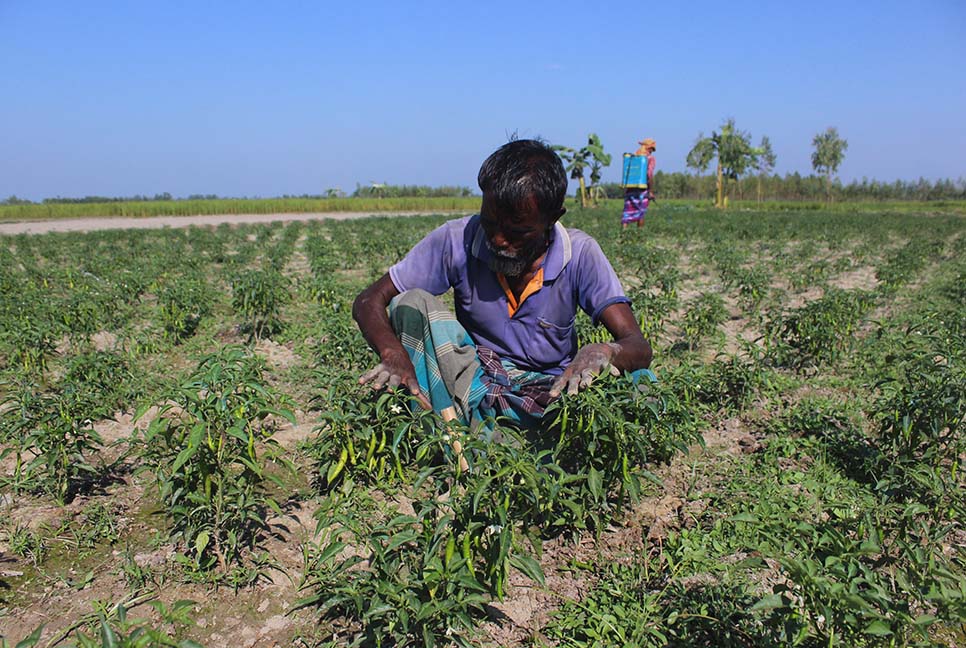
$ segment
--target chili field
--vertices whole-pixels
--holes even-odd
[[[387,217],[200,228],[9,236],[0,238],[0,640],[2,646],[966,646],[966,429],[966,206],[835,206],[835,210],[779,207],[718,212],[687,203],[656,204],[643,228],[620,231],[618,209],[571,210],[563,220],[594,235],[615,266],[654,354],[655,384],[608,376],[550,406],[541,429],[524,434],[497,423],[491,439],[412,408],[402,394],[368,392],[356,379],[376,361],[350,317],[352,299],[447,216]],[[607,339],[581,312],[574,324],[581,343]]]

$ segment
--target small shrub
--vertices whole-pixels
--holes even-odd
[[[222,351],[205,357],[190,378],[178,388],[162,396],[164,404],[144,434],[141,446],[142,470],[155,472],[162,502],[173,522],[172,535],[179,539],[197,569],[208,571],[217,565],[223,573],[242,562],[245,550],[253,550],[269,527],[266,516],[269,511],[281,514],[278,504],[266,491],[270,483],[280,484],[278,477],[272,474],[269,464],[277,464],[291,469],[291,464],[282,457],[278,444],[273,438],[272,417],[282,417],[294,423],[294,415],[286,408],[289,400],[265,385],[259,360],[236,347],[228,347]]]
[[[158,299],[160,323],[167,338],[175,342],[180,341],[193,335],[202,319],[210,313],[213,299],[209,287],[202,277],[184,276],[166,282],[158,289]]]
[[[828,289],[823,297],[800,308],[790,314],[775,318],[768,324],[766,338],[769,343],[769,351],[772,358],[780,363],[799,368],[825,363],[834,363],[850,348],[854,334],[863,316],[874,304],[872,295],[866,292]]]
[[[278,330],[281,324],[280,316],[282,307],[290,298],[288,279],[275,269],[241,271],[232,280],[232,297],[234,310],[243,320],[243,329],[249,331],[254,338],[258,339],[265,335],[270,335]]]
[[[689,349],[693,350],[699,346],[702,341],[716,332],[718,326],[728,319],[728,313],[725,307],[724,302],[720,295],[713,293],[704,293],[689,304],[683,318],[682,331]]]
[[[60,505],[70,501],[79,489],[97,479],[103,472],[103,466],[95,466],[91,461],[104,443],[92,426],[93,408],[89,394],[73,384],[56,393],[41,393],[33,382],[20,382],[5,401],[6,407],[0,410],[0,428],[5,436],[14,442],[0,451],[0,458],[12,456],[14,461],[14,474],[3,479],[16,492],[38,489],[53,496]]]
[[[547,408],[542,425],[548,438],[557,440],[546,469],[556,472],[558,505],[554,524],[566,528],[602,528],[628,499],[635,502],[642,492],[642,479],[657,480],[645,467],[649,463],[668,461],[677,452],[687,452],[690,444],[702,440],[693,419],[670,384],[634,384],[630,377],[599,377],[591,386],[575,396],[562,396]]]

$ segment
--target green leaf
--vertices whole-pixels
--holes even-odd
[[[602,476],[600,471],[593,467],[588,470],[587,481],[588,487],[594,499],[600,500],[603,496],[602,485]]]
[[[180,452],[172,465],[171,470],[172,473],[176,473],[193,455],[197,447],[189,445]]]
[[[99,630],[102,646],[104,648],[117,648],[118,644],[117,636],[105,618],[101,615],[100,620],[100,630]]]
[[[738,522],[757,523],[760,521],[758,517],[753,514],[749,513],[740,513],[729,518],[731,522]]]
[[[883,620],[875,620],[866,627],[863,632],[866,634],[877,636],[885,636],[892,635],[893,633],[889,625]]]
[[[785,602],[780,594],[770,594],[763,597],[750,608],[748,612],[766,611],[770,611],[783,606]]]
[[[511,566],[532,580],[543,586],[545,583],[545,576],[539,563],[531,556],[524,554],[513,554],[510,558],[510,562]]]
[[[45,625],[41,625],[34,630],[30,635],[16,644],[15,648],[33,648],[39,641]]]
[[[208,545],[210,539],[208,531],[202,531],[196,536],[194,546],[195,551],[196,555],[200,555]]]
[[[341,542],[334,542],[330,544],[320,553],[316,557],[317,562],[324,565],[329,562],[332,558],[340,553],[346,546],[346,544]]]
[[[236,425],[229,428],[227,431],[229,435],[247,444],[250,440],[249,435],[245,427]]]
[[[192,429],[188,441],[189,447],[195,447],[199,446],[206,430],[206,426],[204,422],[198,422]]]
[[[386,548],[387,552],[392,551],[403,545],[416,540],[417,536],[415,531],[408,530],[396,534],[392,537]]]

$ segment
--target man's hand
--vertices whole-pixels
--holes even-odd
[[[551,397],[558,397],[566,386],[567,395],[574,395],[581,389],[588,387],[593,381],[595,377],[605,370],[609,370],[612,375],[620,375],[619,369],[613,365],[612,361],[621,350],[620,344],[612,343],[597,343],[584,346],[579,350],[574,359],[552,385],[550,392]]]
[[[428,410],[432,409],[431,403],[421,390],[411,361],[405,351],[400,354],[388,352],[384,355],[381,362],[360,377],[358,381],[360,385],[369,384],[375,390],[380,390],[387,386],[392,389],[402,386],[406,387],[424,409]]]

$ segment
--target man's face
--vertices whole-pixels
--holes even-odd
[[[533,200],[528,201],[523,210],[506,211],[498,207],[490,197],[484,194],[481,210],[481,222],[491,254],[490,269],[509,277],[517,277],[525,273],[546,251],[549,245],[549,236],[552,225],[537,210]]]

